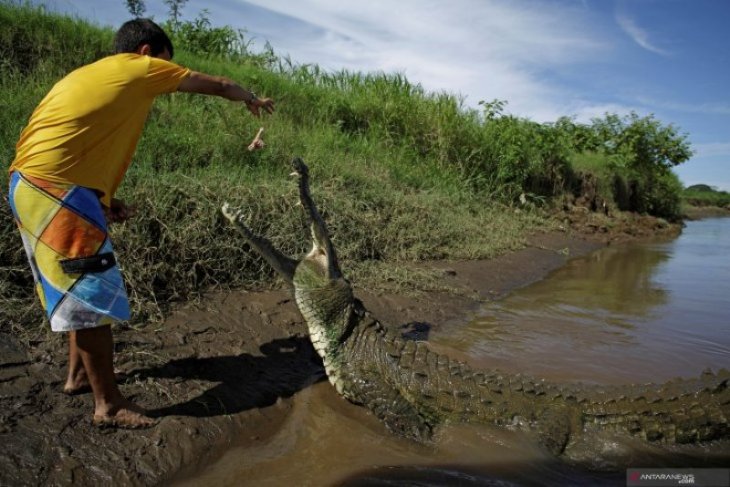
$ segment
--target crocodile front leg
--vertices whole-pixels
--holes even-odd
[[[381,420],[392,433],[420,441],[426,441],[431,438],[434,426],[425,417],[421,415],[416,407],[402,395],[400,391],[380,380],[367,380],[367,373],[361,375],[357,379],[348,381],[350,390],[345,392],[346,397],[358,398],[356,400],[350,399],[353,403],[365,405],[377,418]]]

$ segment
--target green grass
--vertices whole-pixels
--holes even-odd
[[[427,273],[408,274],[405,263],[430,259],[490,257],[522,245],[527,234],[550,223],[530,212],[515,213],[495,191],[479,191],[465,177],[463,158],[475,157],[475,138],[482,137],[475,113],[463,110],[456,97],[428,94],[399,76],[319,72],[315,67],[273,66],[254,56],[228,60],[180,52],[175,60],[196,70],[229,76],[263,96],[271,96],[278,102],[276,115],[255,120],[242,105],[215,98],[181,94],[160,97],[154,105],[132,165],[118,196],[138,206],[138,217],[113,228],[112,235],[132,301],[135,323],[162,320],[172,303],[196,299],[209,290],[269,286],[277,282],[269,267],[241,241],[218,213],[224,199],[250,212],[250,226],[296,257],[309,248],[308,232],[297,202],[296,187],[288,175],[290,158],[300,155],[310,166],[313,194],[327,220],[346,273],[361,286],[372,287],[402,279],[385,276],[412,276],[411,288],[434,285]],[[113,32],[67,17],[48,14],[42,9],[0,1],[0,63],[9,74],[0,78],[0,157],[7,166],[14,156],[14,145],[32,110],[54,83],[68,71],[107,53]],[[38,329],[44,320],[33,293],[32,279],[7,205],[2,204],[0,216],[0,329]],[[251,153],[245,149],[260,125],[265,126],[266,151]],[[20,58],[13,50],[21,40],[26,50]],[[0,173],[0,187],[6,188],[7,173]]]

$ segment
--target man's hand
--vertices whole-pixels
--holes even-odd
[[[259,98],[254,96],[252,99],[244,101],[246,105],[249,110],[254,116],[259,117],[260,113],[260,109],[264,109],[267,113],[272,114],[274,110],[274,101],[269,98]]]
[[[133,216],[135,212],[135,208],[131,206],[128,206],[121,200],[113,198],[111,202],[111,207],[103,206],[104,213],[106,218],[109,223],[116,223],[125,221]]]

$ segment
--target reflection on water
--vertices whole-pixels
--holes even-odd
[[[431,340],[438,345],[466,352],[472,362],[481,366],[524,372],[555,380],[575,380],[610,383],[663,381],[676,376],[695,376],[708,367],[715,369],[730,367],[730,238],[730,219],[713,219],[689,223],[682,236],[672,242],[604,248],[585,258],[576,259],[544,280],[517,291],[503,300],[486,305],[478,317],[467,325],[433,334]]]
[[[704,368],[730,367],[730,219],[690,222],[680,238],[671,242],[604,249],[586,258],[574,260],[547,279],[520,290],[502,300],[485,306],[477,319],[467,325],[433,332],[430,338],[437,348],[467,357],[473,364],[529,373],[554,379],[605,382],[662,381],[674,376],[697,376]],[[625,473],[604,474],[584,472],[567,466],[554,459],[523,434],[492,427],[458,426],[440,430],[434,444],[427,446],[394,437],[364,409],[342,400],[327,383],[319,383],[296,394],[287,423],[262,445],[249,449],[233,449],[199,476],[184,485],[191,485],[412,486],[624,485]]]

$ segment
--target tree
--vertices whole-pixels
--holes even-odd
[[[593,119],[592,128],[597,139],[602,143],[604,151],[609,154],[615,154],[621,156],[626,166],[643,173],[665,173],[672,167],[686,162],[693,154],[686,134],[680,134],[674,125],[663,125],[651,115],[644,117],[640,117],[632,111],[628,116],[620,117],[615,114],[608,114],[602,119]]]
[[[679,216],[681,184],[677,176],[670,169],[687,161],[693,154],[686,134],[682,134],[672,124],[664,125],[652,115],[641,117],[633,112],[623,117],[615,114],[607,114],[601,119],[593,119],[592,129],[600,150],[612,158],[612,162],[621,170],[626,172],[629,182],[630,209],[639,212],[647,212],[653,215],[673,219]]]
[[[144,0],[126,0],[126,6],[131,15],[136,18],[139,18],[143,16],[146,10],[146,6],[145,5]]]
[[[703,192],[710,193],[716,192],[718,191],[714,188],[708,185],[704,184],[698,184],[687,187],[686,190],[689,191]]]

